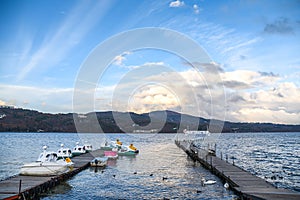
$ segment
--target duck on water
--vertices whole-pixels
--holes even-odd
[[[201,179],[202,186],[215,184],[217,182],[214,180],[206,180],[203,176]]]

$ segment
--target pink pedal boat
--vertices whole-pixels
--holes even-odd
[[[117,151],[104,151],[104,156],[108,158],[115,159],[119,156],[118,155]]]

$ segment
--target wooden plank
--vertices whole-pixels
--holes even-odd
[[[249,195],[263,199],[278,200],[284,200],[282,199],[291,200],[299,200],[300,198],[300,196],[297,194],[266,194],[256,193],[252,193]]]

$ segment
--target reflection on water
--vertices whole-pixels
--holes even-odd
[[[90,166],[89,171],[96,173],[104,173],[105,169],[105,167],[91,167]]]
[[[45,197],[46,197],[50,195],[54,195],[58,194],[62,195],[60,194],[65,194],[71,191],[72,190],[72,186],[67,182],[61,182],[60,184],[46,193],[44,193],[40,195],[42,197],[40,198]]]

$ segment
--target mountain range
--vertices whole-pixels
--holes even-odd
[[[130,112],[114,112],[110,111],[102,112],[92,112],[85,114],[68,113],[63,115],[62,113],[56,114],[44,113],[33,110],[31,110],[6,106],[0,106],[0,132],[89,132],[97,132],[114,133],[133,132],[140,133],[151,132],[172,133],[181,132],[185,129],[192,130],[206,130],[209,126],[209,131],[213,132],[216,130],[228,133],[233,132],[300,132],[300,125],[290,125],[267,123],[228,122],[230,121],[213,120],[217,127],[217,129],[212,129],[210,123],[213,119],[207,119],[179,113],[172,111],[155,111],[143,114],[138,114]]]

